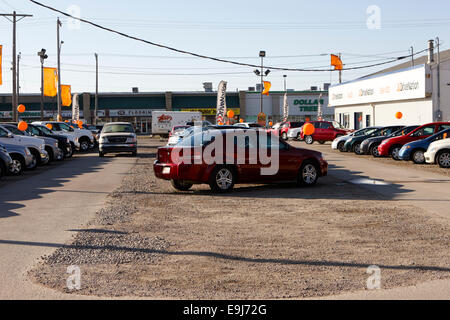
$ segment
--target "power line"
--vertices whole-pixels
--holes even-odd
[[[28,0],[35,4],[48,9],[52,11],[57,12],[63,15],[80,21],[91,25],[97,28],[137,41],[179,53],[190,55],[194,57],[225,63],[226,63],[254,68],[259,68],[259,66],[257,65],[228,60],[204,55],[179,49],[171,47],[161,44],[150,41],[140,38],[106,27],[100,25],[96,23],[77,17],[75,17],[67,13],[52,7],[46,5],[34,0]],[[287,68],[275,67],[267,66],[268,69],[277,70],[288,71],[311,72],[323,72],[334,71],[334,69],[309,69],[291,68]],[[379,63],[366,66],[361,66],[342,69],[344,70],[353,70],[373,67],[383,65],[407,58],[408,56],[401,56],[403,57],[398,57],[389,61]]]

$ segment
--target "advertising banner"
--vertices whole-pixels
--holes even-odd
[[[227,110],[226,103],[226,94],[227,82],[222,80],[219,84],[217,95],[217,104],[216,109],[217,107],[216,118],[216,123],[224,123]]]

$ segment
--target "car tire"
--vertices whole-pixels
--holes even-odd
[[[301,136],[300,132],[299,132],[296,137],[297,142],[298,141],[301,141]]]
[[[342,141],[338,143],[337,148],[340,152],[345,152],[345,151],[344,147],[345,143],[346,142]]]
[[[231,167],[227,166],[216,166],[213,171],[210,177],[209,185],[212,191],[221,193],[228,192],[232,191],[235,183],[235,171]]]
[[[24,170],[25,166],[25,162],[21,156],[13,154],[11,157],[13,161],[13,162],[10,173],[15,176],[20,175]]]
[[[83,152],[87,152],[90,148],[90,144],[88,140],[86,139],[84,139],[80,141],[80,151]]]
[[[73,156],[73,152],[74,148],[73,150],[72,145],[70,145],[70,147],[68,151],[64,152],[64,158],[71,158]]]
[[[105,153],[101,152],[99,152],[99,157],[104,157]]]
[[[450,168],[450,150],[443,150],[439,152],[436,157],[436,161],[441,168]]]
[[[314,140],[312,136],[310,135],[304,137],[306,138],[304,139],[307,144],[313,144]]]
[[[5,175],[6,175],[7,171],[6,167],[3,161],[1,159],[0,161],[0,178]]]
[[[426,161],[424,154],[424,151],[419,149],[414,151],[411,156],[412,161],[416,164],[424,164]]]
[[[400,161],[399,154],[401,147],[402,146],[393,146],[390,151],[390,154],[391,158],[397,161]]]
[[[132,152],[132,156],[135,157],[137,156],[137,151],[133,151],[135,152]]]
[[[376,145],[372,145],[369,150],[370,154],[374,157],[379,157],[378,146],[379,146],[377,143]]]
[[[171,182],[172,186],[176,189],[180,191],[188,191],[193,185],[194,184],[186,182],[183,180],[173,180],[172,178]]]
[[[36,169],[38,165],[38,160],[37,162],[36,157],[33,153],[32,155],[33,159],[31,164],[32,165],[27,168],[26,169],[24,165],[24,169],[28,170],[29,171],[34,170]]]
[[[284,132],[281,134],[281,138],[285,141],[287,140],[287,134],[288,133]]]
[[[312,161],[308,160],[307,160],[305,161],[304,161],[300,168],[297,180],[298,185],[303,186],[311,186],[316,184],[319,177],[319,168],[317,164]]]
[[[48,154],[49,159],[48,163],[49,161],[49,163],[55,160],[53,150],[51,147],[46,147],[45,150]]]
[[[363,154],[361,152],[361,143],[356,143],[352,146],[352,150],[355,154],[359,155]]]
[[[324,144],[326,142],[324,141],[317,141],[321,144]]]

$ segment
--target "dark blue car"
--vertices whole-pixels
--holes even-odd
[[[430,144],[435,141],[442,139],[445,134],[450,135],[450,129],[445,129],[429,137],[424,139],[411,142],[404,145],[401,149],[399,153],[399,158],[406,161],[412,160],[415,164],[425,164],[425,158],[424,154],[427,150]]]

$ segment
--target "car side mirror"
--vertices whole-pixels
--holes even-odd
[[[12,133],[8,133],[7,137],[10,138],[14,138],[14,135]]]

